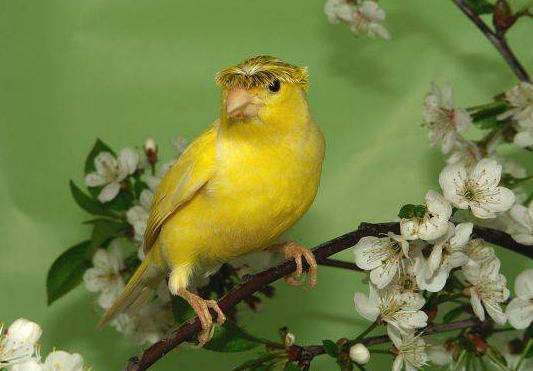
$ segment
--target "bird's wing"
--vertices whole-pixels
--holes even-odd
[[[194,197],[198,192],[210,179],[214,168],[215,141],[217,133],[218,123],[216,122],[212,126],[197,138],[181,155],[164,177],[158,187],[155,193],[150,212],[144,237],[144,251],[147,253],[154,244],[158,237],[162,226],[166,219],[179,209],[179,207]]]

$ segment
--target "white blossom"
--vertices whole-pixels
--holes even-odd
[[[367,364],[370,359],[370,353],[366,346],[361,343],[357,343],[350,347],[349,352],[349,356],[352,361],[358,364],[363,365]]]
[[[516,277],[515,286],[515,293],[516,297],[511,300],[506,309],[506,312],[510,325],[517,329],[526,329],[533,321],[533,269],[529,269],[522,272]]]
[[[434,364],[438,366],[445,366],[453,362],[453,357],[451,353],[447,350],[445,346],[441,345],[435,345],[431,344],[426,350],[427,355],[429,360]]]
[[[499,303],[504,303],[509,297],[509,291],[506,286],[506,277],[499,273],[501,262],[496,258],[491,261],[480,266],[480,265],[470,262],[463,266],[463,272],[465,277],[472,285],[469,290],[471,301],[471,305],[475,314],[481,321],[485,321],[485,309],[494,321],[499,324],[504,324],[507,318]]]
[[[146,189],[141,192],[139,199],[139,204],[132,207],[128,210],[126,214],[127,218],[129,224],[133,226],[135,234],[134,238],[138,243],[143,241],[149,215],[151,205],[154,197],[154,193],[150,189]]]
[[[342,22],[346,23],[354,34],[359,35],[365,35],[374,38],[378,36],[386,40],[390,40],[390,34],[385,27],[381,24],[385,19],[386,15],[385,11],[375,1],[361,0],[327,0],[324,10],[330,22],[334,24]]]
[[[502,120],[511,118],[517,122],[517,133],[514,138],[514,143],[521,147],[528,147],[533,145],[533,84],[526,82],[521,82],[520,84],[509,90],[506,94],[506,99],[512,108],[503,113],[498,116],[498,119]]]
[[[32,359],[26,362],[16,364],[9,367],[9,371],[48,371],[48,368],[37,359]]]
[[[426,194],[425,199],[426,203],[425,208],[425,212],[423,216],[415,216],[409,219],[401,219],[400,224],[401,234],[405,239],[410,240],[420,239],[425,240],[433,240],[440,237],[445,234],[448,228],[448,221],[452,213],[452,208],[448,201],[441,195],[435,191],[429,190]]]
[[[463,109],[454,107],[453,88],[448,84],[444,84],[441,89],[432,81],[432,92],[427,95],[425,99],[424,112],[424,117],[429,130],[428,136],[430,141],[433,146],[441,141],[441,149],[443,154],[448,154],[453,148],[462,134],[466,132],[471,124],[472,120],[468,113]]]
[[[465,253],[471,261],[479,265],[487,263],[491,261],[496,257],[494,250],[491,246],[487,245],[483,239],[473,239],[467,244],[464,251]]]
[[[180,156],[186,150],[189,144],[189,142],[186,138],[180,137],[179,136],[171,139],[171,144],[172,146]]]
[[[416,300],[406,301],[400,296],[388,291],[384,292],[379,292],[373,284],[370,284],[368,297],[362,293],[357,292],[354,296],[354,302],[357,312],[363,317],[371,321],[378,320],[389,324],[396,327],[402,331],[406,331],[417,328],[422,328],[427,326],[427,314],[421,310],[425,303],[424,299],[419,295]]]
[[[517,223],[516,227],[516,231],[512,231],[511,235],[514,240],[522,244],[527,245],[533,245],[533,201],[528,207],[518,204],[514,205],[509,213],[513,221]]]
[[[90,292],[99,293],[98,302],[101,308],[108,309],[113,303],[124,288],[124,281],[122,277],[121,272],[125,267],[119,240],[115,239],[111,244],[109,251],[104,249],[98,249],[95,253],[92,260],[93,267],[88,269],[84,274],[84,281],[87,288]]]
[[[448,278],[449,274],[453,268],[459,267],[467,263],[470,260],[464,251],[472,233],[473,223],[462,223],[456,226],[450,223],[447,234],[438,240],[433,242],[434,245],[425,265],[425,274],[423,278],[419,276],[422,288],[431,292],[440,292],[444,287]]]
[[[45,371],[83,371],[83,367],[84,363],[83,358],[80,354],[74,353],[69,353],[61,350],[57,350],[50,353],[46,358],[44,365],[46,366]]]
[[[484,219],[493,218],[496,216],[495,212],[501,212],[509,210],[515,201],[515,197],[512,191],[504,187],[498,186],[501,176],[502,166],[492,159],[483,159],[472,169],[468,172],[464,165],[460,163],[453,164],[446,166],[439,176],[439,183],[444,193],[444,197],[457,207],[461,209],[465,209],[469,208],[476,217]]]
[[[154,301],[146,304],[135,313],[125,313],[121,314],[110,323],[119,332],[123,333],[127,339],[139,345],[152,344],[160,340],[175,324],[171,311],[165,306],[158,301]]]
[[[392,367],[392,371],[400,371],[403,367],[407,371],[415,371],[423,367],[427,364],[428,357],[426,351],[427,346],[423,338],[419,335],[415,335],[413,331],[402,333],[399,330],[392,326],[388,326],[387,331],[388,335],[394,346],[397,354]]]
[[[95,157],[94,162],[96,171],[88,174],[85,178],[85,182],[88,187],[103,187],[98,197],[101,203],[113,200],[118,194],[121,187],[121,183],[125,180],[127,176],[133,174],[136,170],[139,163],[139,154],[134,150],[130,148],[126,148],[121,150],[117,159],[110,152],[101,152]]]
[[[394,277],[388,286],[384,289],[380,291],[380,295],[386,295],[387,293],[391,295],[397,295],[399,299],[408,302],[420,302],[423,298],[420,293],[421,289],[418,283],[418,279],[424,272],[425,266],[423,256],[419,249],[415,249],[410,255],[410,259],[406,259],[403,263],[403,269],[397,274]]]
[[[41,327],[37,324],[24,318],[19,318],[10,325],[5,334],[2,335],[3,325],[0,329],[0,369],[11,366],[31,362],[35,355],[37,348],[37,343],[41,336],[42,332]]]
[[[477,145],[469,141],[465,141],[457,142],[453,150],[450,154],[446,161],[447,165],[448,164],[462,163],[468,169],[474,167],[483,157]]]
[[[370,279],[380,290],[388,285],[396,274],[402,269],[403,258],[408,257],[409,251],[409,243],[402,237],[389,232],[389,238],[382,239],[370,236],[361,238],[354,248],[355,262],[358,267],[365,270],[370,270]]]

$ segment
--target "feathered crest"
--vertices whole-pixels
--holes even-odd
[[[240,88],[262,87],[267,86],[277,80],[287,83],[301,85],[305,90],[308,86],[308,75],[306,67],[301,67],[288,64],[280,59],[269,56],[259,56],[247,59],[235,66],[219,71],[216,75],[215,80],[218,86],[225,88]]]

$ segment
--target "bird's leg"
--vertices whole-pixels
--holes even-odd
[[[296,286],[303,285],[303,280],[296,279],[303,274],[302,257],[304,258],[309,266],[308,274],[309,278],[308,284],[311,289],[316,284],[317,280],[317,264],[313,253],[304,247],[294,242],[290,242],[288,243],[282,243],[273,245],[267,248],[268,250],[275,251],[279,251],[283,252],[286,259],[294,259],[296,264],[296,270],[293,275],[288,275],[284,277],[285,281],[289,284]]]
[[[226,317],[215,300],[207,300],[203,299],[199,296],[184,289],[178,289],[176,294],[186,300],[191,306],[197,315],[201,323],[202,329],[198,335],[198,346],[202,347],[211,339],[213,332],[213,318],[209,310],[211,307],[217,314],[217,324],[222,325],[226,319]]]

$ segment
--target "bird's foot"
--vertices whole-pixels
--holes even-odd
[[[294,259],[296,264],[296,270],[293,274],[285,276],[284,278],[287,283],[294,286],[299,286],[303,284],[304,280],[298,278],[302,275],[303,271],[302,257],[305,259],[309,267],[308,272],[308,278],[309,276],[308,284],[309,288],[313,288],[317,281],[317,264],[313,253],[306,248],[294,242],[288,242],[290,243],[277,244],[269,247],[269,250],[283,251],[286,259]]]
[[[217,313],[217,324],[221,325],[226,321],[226,317],[215,300],[206,300],[197,295],[190,292],[184,289],[179,289],[177,294],[189,303],[197,315],[200,321],[202,329],[198,335],[198,346],[203,347],[212,338],[213,332],[213,318],[209,310],[212,309]]]

